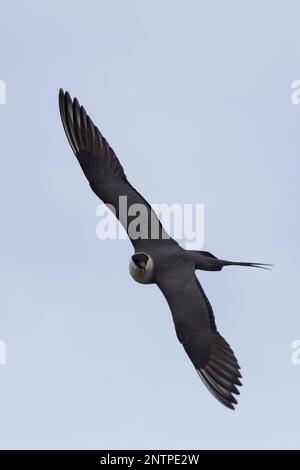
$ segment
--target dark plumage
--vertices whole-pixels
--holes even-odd
[[[195,273],[196,269],[218,271],[227,265],[240,265],[258,267],[266,266],[255,263],[240,263],[221,260],[208,252],[184,250],[177,242],[168,236],[148,202],[141,196],[129,182],[119,161],[113,150],[76,99],[72,101],[68,93],[60,89],[59,98],[59,107],[64,128],[73,151],[94,193],[105,203],[114,206],[118,218],[127,232],[135,251],[130,263],[130,273],[137,282],[146,283],[156,283],[168,302],[173,318],[177,336],[204,383],[211,392],[222,404],[232,409],[237,402],[235,396],[240,393],[236,387],[241,385],[240,367],[234,354],[229,345],[217,330],[212,308]],[[150,223],[141,229],[141,234],[137,239],[131,232],[130,223],[135,217],[129,217],[124,221],[118,206],[119,196],[127,196],[128,206],[138,203],[146,206],[148,221],[155,220],[157,227],[154,236],[150,237]]]

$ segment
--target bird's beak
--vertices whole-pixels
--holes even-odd
[[[144,271],[145,269],[146,264],[143,262],[137,262],[136,264],[140,269]]]

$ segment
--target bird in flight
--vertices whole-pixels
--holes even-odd
[[[223,267],[232,265],[257,267],[268,269],[264,263],[234,262],[219,259],[207,251],[185,250],[167,234],[150,205],[129,182],[122,166],[113,150],[76,98],[72,100],[69,94],[60,89],[59,96],[60,113],[64,129],[72,149],[94,193],[111,209],[124,227],[133,245],[134,253],[130,260],[129,271],[134,280],[143,284],[155,283],[164,295],[171,310],[177,336],[200,377],[216,399],[228,408],[233,409],[237,403],[236,396],[240,394],[237,387],[241,385],[240,367],[232,349],[217,329],[212,307],[195,273],[196,270],[213,271],[220,271]],[[145,213],[144,221],[137,227],[134,223],[134,215],[123,214],[119,202],[121,197],[127,197],[127,207],[136,206],[141,207]]]

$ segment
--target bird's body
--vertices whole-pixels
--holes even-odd
[[[113,150],[78,102],[76,98],[72,101],[68,93],[60,90],[59,101],[61,117],[68,140],[93,191],[115,214],[126,230],[134,248],[135,253],[130,260],[130,274],[138,282],[142,284],[156,283],[168,302],[173,318],[177,336],[200,376],[213,395],[227,407],[233,409],[236,402],[235,394],[239,393],[236,386],[240,384],[240,368],[233,352],[223,337],[218,333],[212,308],[196,275],[194,270],[220,271],[225,265],[239,265],[259,267],[264,266],[256,263],[243,263],[220,260],[209,252],[185,250],[167,234],[149,203],[143,198],[129,182],[121,165]],[[137,225],[135,220],[136,210],[141,212],[143,216],[142,221]],[[135,208],[135,211],[123,211],[121,199],[126,198],[126,208]]]

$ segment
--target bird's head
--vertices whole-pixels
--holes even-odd
[[[131,257],[129,267],[129,271],[132,277],[136,282],[144,284],[149,284],[154,282],[154,266],[153,259],[149,255],[145,253],[140,252],[136,253]]]

